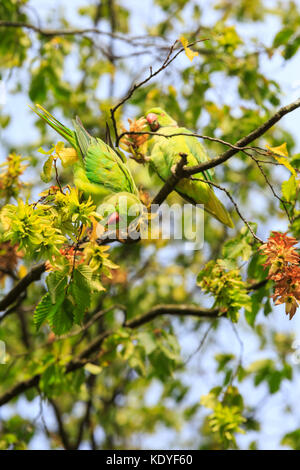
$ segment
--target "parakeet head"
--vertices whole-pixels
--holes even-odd
[[[102,217],[101,225],[108,226],[110,229],[114,227],[122,228],[123,229],[127,228],[132,221],[139,218],[143,212],[143,206],[141,202],[137,196],[131,193],[125,192],[121,192],[119,193],[113,194],[105,198],[102,203],[98,206],[97,210],[98,214]]]
[[[146,118],[149,125],[152,131],[156,131],[161,127],[166,127],[171,126],[175,127],[177,126],[177,122],[170,117],[164,110],[158,107],[157,108],[153,108],[149,110],[146,114]]]

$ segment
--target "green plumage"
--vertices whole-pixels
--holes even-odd
[[[157,135],[152,138],[149,143],[150,157],[150,166],[159,176],[164,182],[170,177],[174,168],[181,158],[179,154],[183,153],[187,155],[187,166],[193,166],[198,165],[210,159],[209,158],[204,148],[197,138],[181,135],[168,138]],[[190,179],[183,179],[177,185],[175,190],[185,199],[195,204],[203,204],[206,211],[224,224],[232,228],[234,226],[229,214],[223,205],[216,196],[211,186],[207,183]],[[159,108],[154,108],[146,114],[152,113],[157,115],[157,120],[160,126],[157,130],[157,133],[170,136],[176,134],[192,134],[189,130],[176,126],[176,122],[171,118],[164,111]],[[209,170],[202,173],[193,175],[193,178],[205,179],[212,182],[213,171]]]
[[[122,192],[137,193],[136,187],[130,172],[126,164],[122,162],[119,156],[107,145],[98,138],[96,143],[89,146],[84,160],[86,173],[88,179],[91,182],[102,185],[109,190],[113,192]]]
[[[45,121],[70,143],[77,153],[78,157],[78,161],[73,165],[74,175],[74,182],[77,188],[86,194],[91,196],[96,204],[102,201],[104,197],[112,193],[125,192],[138,194],[132,175],[124,160],[108,145],[100,139],[92,137],[84,128],[78,117],[73,121],[74,131],[69,129],[61,123],[53,116],[38,104],[33,110]]]
[[[114,194],[104,199],[103,203],[101,204],[99,212],[103,219],[101,222],[105,226],[110,215],[114,213],[118,213],[120,217],[118,224],[120,228],[124,228],[128,227],[130,223],[139,218],[143,211],[143,206],[141,202],[137,196],[131,193],[125,192],[121,192],[117,194]]]

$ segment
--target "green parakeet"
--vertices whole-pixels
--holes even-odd
[[[150,168],[155,171],[164,182],[171,176],[172,170],[181,158],[179,154],[183,153],[187,155],[187,166],[194,166],[210,160],[204,148],[196,137],[192,137],[182,135],[169,138],[157,135],[152,138],[149,142],[150,158]],[[229,214],[221,202],[219,201],[210,185],[200,181],[194,181],[190,179],[182,179],[177,185],[175,189],[183,198],[195,204],[203,204],[206,211],[228,227],[233,228],[234,226]],[[190,134],[189,130],[177,126],[177,124],[165,111],[160,108],[153,108],[148,111],[146,118],[152,131],[167,135],[171,135],[179,133]],[[205,172],[193,175],[194,177],[212,181],[212,171],[206,170]]]
[[[144,213],[142,212],[146,209],[141,202],[137,196],[131,193],[125,192],[119,192],[121,193],[114,194],[104,199],[104,200],[98,209],[99,214],[103,217],[101,224],[108,227],[110,229],[116,228],[121,229],[126,229],[134,220],[138,221],[139,217]]]
[[[34,112],[69,142],[76,151],[78,157],[77,161],[73,163],[74,179],[74,183],[79,190],[92,197],[93,201],[97,204],[102,201],[104,197],[112,193],[127,192],[137,196],[138,192],[130,171],[125,162],[125,157],[120,156],[108,145],[99,138],[92,137],[84,128],[78,117],[73,122],[74,130],[69,129],[61,123],[52,115],[46,110],[39,105],[35,105]]]

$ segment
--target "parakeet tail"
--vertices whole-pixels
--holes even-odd
[[[215,194],[212,188],[208,184],[198,181],[197,182],[187,179],[183,180],[177,185],[176,190],[183,198],[190,202],[194,204],[203,204],[205,210],[222,223],[231,228],[235,227],[229,214],[223,205],[219,200]]]
[[[78,116],[76,116],[76,120],[72,120],[74,127],[76,136],[79,148],[80,148],[83,157],[83,159],[86,154],[88,150],[88,148],[91,143],[93,139],[93,137],[87,132]]]
[[[78,147],[75,132],[69,129],[65,126],[59,121],[50,113],[44,108],[41,105],[37,104],[34,108],[31,108],[35,113],[49,125],[64,138],[78,151]]]
[[[213,191],[211,191],[209,200],[205,205],[205,210],[208,212],[218,220],[225,225],[231,228],[235,228],[232,220],[227,210],[226,209],[216,196]]]

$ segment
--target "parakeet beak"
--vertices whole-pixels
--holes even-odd
[[[114,225],[119,222],[120,218],[120,217],[118,212],[113,212],[109,217],[107,221],[107,225]]]
[[[146,119],[152,131],[156,131],[158,130],[160,126],[157,119],[158,119],[158,116],[154,113],[149,113],[146,117]]]

